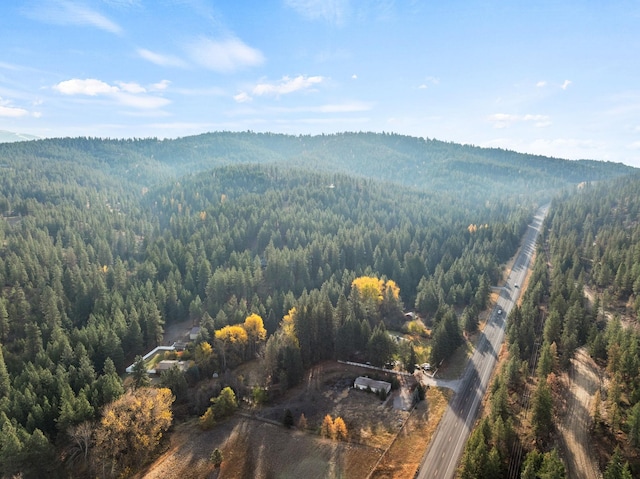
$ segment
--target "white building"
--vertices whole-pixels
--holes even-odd
[[[354,388],[361,390],[370,390],[376,394],[383,390],[388,395],[391,389],[391,385],[389,382],[373,380],[373,379],[366,377],[361,376],[355,379]]]

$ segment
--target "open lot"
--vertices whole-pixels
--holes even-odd
[[[174,426],[167,451],[139,478],[167,478],[202,477],[237,478],[249,477],[260,478],[330,478],[334,477],[365,478],[373,471],[372,478],[405,478],[415,472],[430,438],[446,406],[450,393],[434,388],[429,389],[427,399],[412,410],[405,411],[393,407],[396,391],[383,401],[373,394],[351,388],[354,378],[372,371],[329,361],[314,367],[304,382],[271,405],[253,411],[245,410],[209,431],[200,431],[196,419]],[[348,442],[338,442],[321,438],[318,431],[325,414],[344,418],[349,434]],[[281,425],[285,409],[291,410],[297,425],[301,414],[307,418],[307,428],[303,430],[297,427],[288,430]],[[215,471],[208,457],[216,447],[221,449],[225,459],[220,470]],[[415,383],[410,376],[403,386],[407,392]]]

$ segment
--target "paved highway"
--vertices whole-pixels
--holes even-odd
[[[520,295],[520,287],[526,276],[543,220],[548,210],[548,205],[539,209],[524,236],[522,245],[518,253],[507,281],[501,291],[495,307],[460,380],[456,394],[452,398],[421,463],[421,467],[416,474],[416,478],[423,479],[431,478],[444,479],[454,478],[455,472],[466,442],[477,417],[480,405],[488,386],[504,336],[506,318]]]

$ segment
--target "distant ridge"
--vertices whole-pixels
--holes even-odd
[[[174,139],[145,139],[51,138],[36,141],[0,144],[0,156],[43,161],[42,167],[64,168],[66,174],[70,168],[81,164],[106,173],[119,181],[125,178],[145,187],[151,187],[189,175],[195,175],[222,167],[246,164],[258,164],[271,168],[294,168],[305,171],[349,175],[422,191],[445,193],[454,196],[481,193],[489,198],[499,198],[510,195],[516,198],[533,197],[546,202],[561,189],[587,182],[594,182],[638,173],[638,169],[619,163],[585,160],[566,160],[499,149],[491,149],[396,134],[353,132],[326,135],[300,136],[266,133],[222,131]]]
[[[4,130],[0,130],[0,143],[10,143],[14,142],[36,140],[41,138],[34,135],[12,132]]]

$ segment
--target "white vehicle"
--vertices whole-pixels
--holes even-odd
[[[498,308],[498,315],[501,315],[502,313],[502,309],[500,308]]]
[[[421,369],[423,369],[425,371],[430,371],[431,369],[431,365],[428,363],[424,363],[421,365]]]

